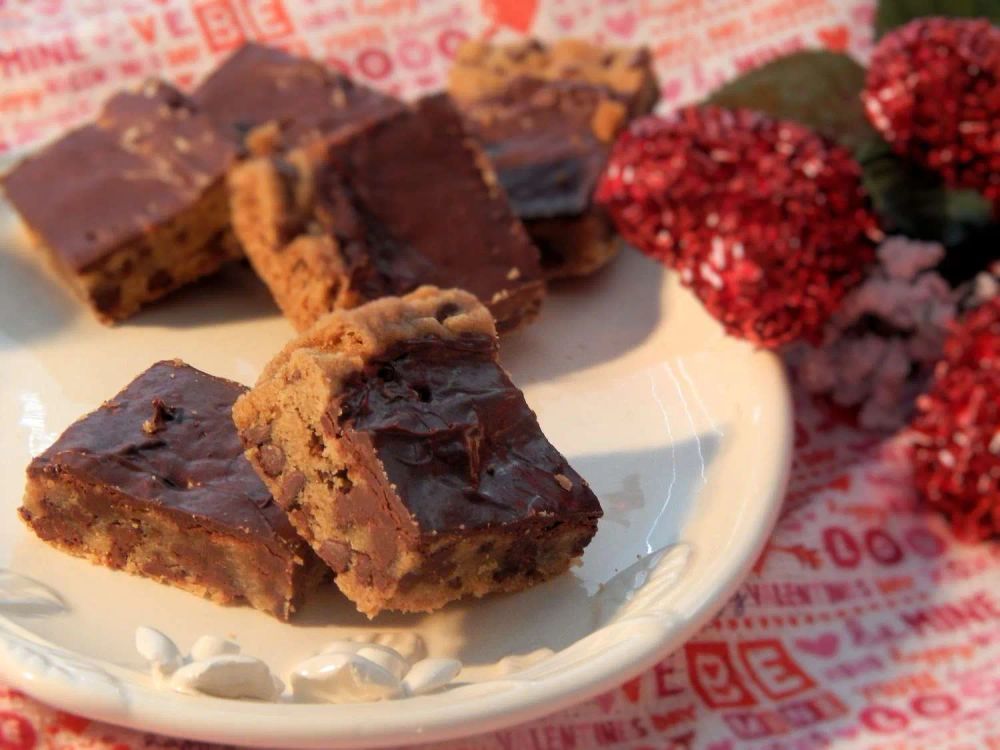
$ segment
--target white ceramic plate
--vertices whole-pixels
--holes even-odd
[[[33,538],[16,518],[26,464],[78,416],[90,411],[157,359],[177,357],[217,375],[251,384],[264,363],[292,333],[254,277],[240,265],[176,295],[116,329],[101,327],[43,269],[8,212],[0,211],[0,679],[63,709],[144,730],[249,745],[329,748],[428,741],[487,731],[542,715],[607,690],[651,665],[695,632],[728,598],[758,553],[772,527],[783,493],[791,449],[791,408],[782,370],[776,358],[724,337],[695,301],[654,263],[631,251],[596,278],[560,287],[551,296],[537,325],[502,342],[502,359],[538,414],[544,431],[595,489],[606,511],[597,536],[574,572],[522,594],[465,602],[427,616],[386,616],[369,623],[331,589],[314,598],[291,625],[248,609],[220,607],[179,591],[65,556]],[[456,687],[442,693],[383,704],[327,706],[238,702],[164,692],[153,687],[132,647],[134,628],[142,623],[160,628],[186,647],[201,633],[230,635],[284,677],[292,666],[331,639],[366,629],[415,631],[425,638],[431,656],[457,656],[466,666]]]

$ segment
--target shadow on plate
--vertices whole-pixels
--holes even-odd
[[[652,450],[627,451],[585,456],[573,461],[584,476],[620,476],[616,485],[597,487],[606,515],[579,569],[517,594],[499,594],[457,603],[431,614],[384,614],[371,621],[361,614],[331,585],[313,595],[291,624],[297,627],[314,628],[328,627],[449,633],[449,645],[467,665],[490,665],[508,656],[528,654],[541,649],[562,650],[610,620],[647,575],[649,560],[682,541],[684,528],[704,484],[700,466],[709,464],[719,449],[719,436],[709,434]],[[666,473],[650,472],[650,467],[667,467]],[[689,467],[674,474],[670,466]]]
[[[36,257],[31,257],[26,250],[14,250],[6,240],[12,235],[7,226],[3,226],[0,231],[6,246],[0,249],[0,349],[21,347],[44,339],[69,326],[78,315],[87,313],[71,294],[45,267],[41,252],[36,252]]]
[[[230,322],[245,321],[274,317],[280,317],[280,313],[265,285],[260,281],[246,262],[229,263],[217,273],[181,288],[144,309],[137,315],[119,325],[125,326],[169,328],[197,328]]]
[[[538,321],[524,330],[503,339],[501,343],[501,359],[519,386],[540,382],[586,369],[617,358],[642,344],[658,327],[662,313],[662,302],[665,268],[627,246],[610,266],[590,277],[554,283],[551,288]]]
[[[67,327],[80,316],[91,316],[85,305],[74,298],[72,293],[46,265],[42,252],[34,249],[21,224],[14,216],[0,214],[0,348],[25,346],[44,339]],[[117,326],[184,328],[195,328],[228,322],[281,316],[268,291],[245,262],[230,263],[217,273],[184,287],[153,303]]]

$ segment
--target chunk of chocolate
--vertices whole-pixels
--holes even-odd
[[[224,176],[237,151],[184,95],[164,83],[150,80],[139,91],[121,93],[109,99],[96,121],[73,131],[22,162],[2,179],[7,197],[65,279],[104,323],[124,319],[152,300],[215,270],[228,260],[242,254],[228,233],[228,212]]]
[[[424,287],[402,298],[387,298],[327,316],[287,346],[269,365],[255,387],[237,401],[233,415],[251,463],[285,508],[297,530],[336,572],[336,584],[365,613],[372,617],[383,610],[430,611],[463,596],[520,590],[564,572],[593,537],[602,509],[587,484],[545,438],[532,411],[497,361],[497,335],[489,312],[470,293]],[[274,446],[286,458],[280,474],[272,475],[266,454]],[[295,497],[285,498],[277,491],[294,476]],[[265,431],[271,437],[262,445],[256,439]]]
[[[477,143],[471,138],[447,95],[434,95],[382,119],[349,130],[281,156],[257,158],[233,169],[230,181],[234,228],[259,276],[266,282],[280,307],[300,330],[331,310],[351,307],[384,296],[404,294],[424,284],[468,289],[490,308],[502,333],[526,324],[536,315],[544,293],[537,249],[532,245]]]
[[[205,374],[176,360],[157,363],[108,402],[67,429],[54,444],[29,464],[26,497],[19,514],[41,539],[65,551],[100,564],[174,585],[223,604],[245,603],[287,620],[309,586],[321,580],[326,569],[298,535],[246,460],[230,414],[234,400],[247,389],[241,385]]]

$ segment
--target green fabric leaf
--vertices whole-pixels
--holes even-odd
[[[875,132],[866,119],[859,95],[864,85],[865,69],[848,55],[825,51],[804,51],[780,58],[749,72],[720,88],[707,99],[707,103],[730,108],[747,108],[764,112],[774,117],[796,121],[839,141],[850,148],[856,148],[874,136]]]
[[[887,231],[902,233],[915,238],[941,241],[947,245],[959,244],[970,232],[991,220],[991,207],[983,197],[972,191],[958,191],[945,188],[938,175],[906,161],[894,153],[889,145],[877,135],[854,152],[863,169],[863,182]]]
[[[879,38],[887,32],[916,18],[927,16],[967,17],[988,17],[994,24],[1000,24],[1000,0],[879,0],[878,4],[875,28],[876,36]]]
[[[864,183],[885,229],[918,238],[958,244],[990,221],[990,207],[983,198],[972,192],[947,190],[937,175],[914,165],[897,156],[866,119],[860,96],[865,77],[865,69],[847,55],[824,51],[806,51],[786,56],[747,73],[714,92],[705,102],[720,106],[758,110],[776,118],[796,121],[828,136],[851,150],[862,166]]]

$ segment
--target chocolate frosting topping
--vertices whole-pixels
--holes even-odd
[[[69,427],[51,447],[32,461],[27,472],[32,475],[69,475],[85,483],[104,486],[134,502],[152,504],[178,515],[182,525],[194,523],[255,536],[274,549],[276,542],[293,549],[303,544],[248,462],[231,417],[232,404],[246,389],[237,383],[213,377],[175,360],[156,363],[107,403]]]
[[[111,98],[96,121],[69,133],[36,155],[26,158],[3,179],[5,193],[28,224],[72,270],[83,271],[149,229],[187,209],[212,185],[221,180],[235,153],[235,148],[218,134],[214,125],[197,111],[186,97],[163,82],[149,81],[139,92],[123,92]]]
[[[469,113],[493,165],[517,215],[523,219],[544,218],[582,214],[590,207],[591,197],[607,159],[608,146],[594,131],[595,119],[602,104],[611,100],[611,95],[605,88],[574,81],[543,81],[522,77],[514,81],[501,93],[470,106]]]
[[[541,432],[535,416],[496,359],[497,343],[493,336],[468,334],[449,340],[434,338],[412,340],[397,344],[345,385],[339,421],[355,440],[364,435],[370,441],[400,499],[425,533],[471,529],[552,515],[555,522],[568,516],[596,518],[601,515],[600,505],[591,490]]]
[[[333,139],[315,178],[315,217],[337,240],[351,275],[351,285],[369,300],[389,294],[405,294],[423,284],[467,289],[490,306],[499,291],[511,295],[540,281],[539,255],[499,190],[485,184],[476,149],[447,95],[435,95],[420,100],[415,106],[341,138]]]
[[[255,126],[272,121],[279,122],[288,146],[313,133],[329,133],[344,125],[374,118],[400,108],[401,104],[395,99],[352,81],[312,60],[296,57],[276,48],[250,43],[236,51],[199,85],[193,96],[199,107],[221,127],[238,140]]]

